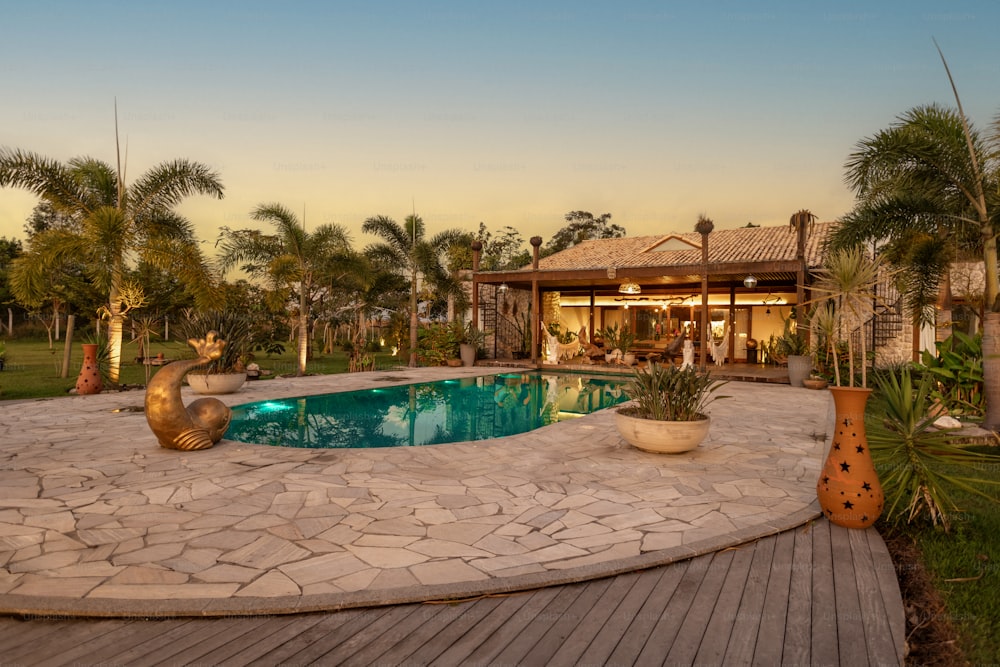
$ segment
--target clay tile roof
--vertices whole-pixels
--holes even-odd
[[[695,232],[684,233],[592,240],[586,241],[551,256],[540,259],[539,268],[543,270],[596,269],[611,267],[625,268],[632,267],[701,265],[701,235]],[[717,229],[709,235],[709,263],[794,261],[796,257],[796,235],[790,226],[763,227],[728,229]],[[806,250],[807,264],[811,267],[818,267],[822,263],[821,246],[836,222],[815,223],[807,238]]]

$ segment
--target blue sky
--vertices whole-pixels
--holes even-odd
[[[0,75],[5,93],[0,110],[0,145],[28,149],[62,160],[82,154],[114,161],[113,104],[117,98],[120,133],[128,145],[128,173],[135,175],[164,160],[184,157],[216,167],[227,189],[224,201],[191,198],[182,207],[205,240],[213,240],[219,226],[254,227],[247,213],[260,202],[279,202],[305,214],[307,226],[333,222],[347,227],[359,246],[369,241],[359,230],[365,218],[382,213],[400,220],[415,208],[430,229],[514,226],[525,236],[551,236],[571,209],[610,214],[633,235],[688,231],[703,212],[721,228],[747,224],[786,224],[790,213],[806,207],[827,221],[848,212],[854,199],[843,183],[843,164],[857,141],[885,127],[909,107],[934,102],[952,104],[950,87],[931,38],[936,38],[949,61],[969,116],[984,130],[1000,108],[1000,46],[994,36],[1000,5],[991,0],[943,2],[580,2],[550,3],[177,1],[156,6],[130,2],[1,1]],[[26,192],[0,189],[0,236],[23,238],[23,224],[36,200]]]

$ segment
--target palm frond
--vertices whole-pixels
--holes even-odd
[[[129,207],[136,215],[146,211],[161,211],[173,208],[186,197],[197,194],[205,195],[220,199],[224,197],[224,189],[219,175],[204,164],[183,159],[178,159],[157,165],[139,177],[128,189]]]

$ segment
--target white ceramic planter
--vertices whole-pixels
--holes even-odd
[[[659,421],[629,416],[627,407],[616,410],[615,415],[616,426],[624,439],[633,446],[642,450],[655,453],[681,453],[693,450],[707,437],[710,426],[710,417],[695,421]]]
[[[225,394],[237,392],[243,385],[246,380],[246,373],[204,374],[189,373],[186,377],[187,382],[193,391],[200,394]]]

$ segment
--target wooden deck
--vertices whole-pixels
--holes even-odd
[[[903,663],[904,615],[894,568],[882,540],[874,530],[852,531],[820,521],[737,547],[657,568],[581,583],[459,602],[413,604],[304,615],[164,620],[114,619],[88,620],[0,618],[0,660],[3,664],[44,665],[120,664],[125,665],[431,665],[635,665],[898,665]]]

